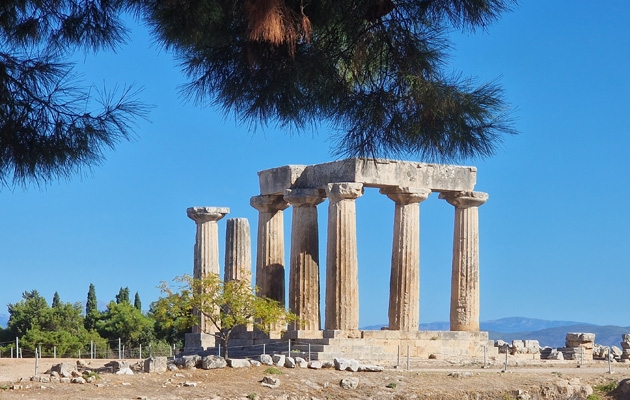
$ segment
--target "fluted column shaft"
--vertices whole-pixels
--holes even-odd
[[[320,299],[318,220],[317,205],[325,199],[325,191],[316,189],[295,189],[285,191],[284,199],[290,203],[293,209],[292,220],[290,259],[289,300],[289,309],[299,317],[299,321],[291,324],[290,329],[315,330],[319,330],[321,326],[321,318],[319,306]]]
[[[278,301],[284,308],[285,304],[285,290],[284,241],[283,210],[288,207],[288,203],[283,199],[283,195],[260,195],[250,198],[250,205],[259,211],[256,263],[256,284],[258,288],[258,295]]]
[[[229,212],[229,208],[223,207],[191,207],[187,209],[187,216],[196,222],[196,239],[194,249],[194,259],[193,278],[198,279],[204,279],[207,275],[213,273],[219,275],[219,255],[218,226],[217,221],[221,219]],[[193,327],[193,333],[214,333],[217,329],[206,318],[202,317],[199,311],[195,309],[195,313],[200,319],[200,324]]]
[[[247,218],[231,218],[226,220],[226,244],[224,281],[239,280],[245,280],[251,283],[251,250],[250,227]]]
[[[356,232],[356,208],[355,199],[363,194],[363,185],[359,183],[334,183],[327,185],[326,192],[329,199],[326,269],[326,292],[325,329],[330,330],[358,330],[359,317],[358,274],[358,266]]]
[[[393,240],[391,264],[390,287],[389,308],[388,313],[390,330],[417,331],[419,327],[419,296],[420,288],[419,284],[420,276],[419,272],[420,266],[420,210],[419,203],[425,200],[431,193],[430,189],[401,187],[381,188],[381,193],[386,195],[395,202],[395,211]]]
[[[454,240],[453,251],[451,301],[450,310],[450,331],[479,331],[479,307],[480,303],[479,282],[479,242],[478,219],[478,207],[486,202],[489,194],[480,192],[460,192],[458,193],[444,193],[439,196],[455,207]]]

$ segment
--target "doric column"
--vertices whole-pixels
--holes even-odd
[[[317,205],[325,199],[325,190],[313,189],[294,189],[285,191],[284,199],[293,207],[292,218],[290,260],[289,299],[289,309],[300,318],[300,322],[291,324],[290,329],[295,330],[320,330],[321,320],[319,307],[320,299],[319,272],[319,251]]]
[[[326,192],[329,199],[326,268],[326,295],[325,326],[326,330],[358,330],[358,313],[359,307],[358,284],[358,268],[356,230],[356,208],[355,199],[363,194],[363,185],[359,183],[333,183],[327,185]]]
[[[194,248],[194,261],[193,278],[198,279],[204,279],[209,273],[219,274],[219,255],[218,226],[217,221],[221,219],[230,212],[228,207],[191,207],[187,209],[187,216],[196,222],[196,240]],[[214,333],[216,329],[207,319],[200,316],[201,320],[199,325],[193,327],[193,333]],[[198,311],[195,314],[200,315]]]
[[[258,295],[278,301],[284,308],[285,304],[284,249],[283,210],[288,207],[288,203],[283,199],[283,195],[260,195],[250,198],[250,205],[259,211],[256,264],[256,284],[259,290]]]
[[[427,199],[431,192],[430,189],[424,188],[394,187],[380,189],[381,193],[386,195],[395,202],[395,210],[390,283],[389,312],[389,330],[417,331],[419,327],[419,305],[420,231],[420,211],[419,203]]]
[[[455,208],[454,240],[453,249],[452,278],[450,316],[450,331],[479,331],[479,251],[478,228],[478,207],[486,202],[489,194],[480,192],[446,192],[440,194],[440,198],[444,199]]]
[[[250,228],[247,218],[231,218],[226,220],[226,244],[224,281],[239,280],[245,280],[251,283],[251,249]]]

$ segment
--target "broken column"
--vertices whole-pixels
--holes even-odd
[[[318,331],[321,325],[321,318],[319,306],[320,300],[318,220],[317,205],[325,200],[325,191],[317,189],[294,189],[285,191],[284,199],[293,207],[292,217],[289,282],[289,310],[298,316],[299,321],[291,323],[290,329],[295,330]]]
[[[247,218],[231,218],[226,220],[226,244],[224,281],[239,280],[245,280],[251,283],[251,249],[250,228]]]
[[[486,202],[489,194],[481,192],[442,192],[439,197],[455,207],[454,239],[452,269],[450,320],[450,331],[479,331],[479,252],[478,207]]]
[[[395,204],[394,231],[391,264],[389,308],[389,330],[417,331],[419,327],[419,283],[420,253],[419,249],[420,241],[420,216],[419,203],[427,199],[431,192],[431,189],[421,188],[397,187],[381,188],[380,193],[387,195]]]
[[[329,201],[326,269],[325,330],[357,331],[359,320],[358,269],[356,230],[356,205],[355,200],[363,194],[363,184],[359,183],[344,182],[327,184],[326,191]]]
[[[593,352],[595,337],[595,333],[567,333],[565,340],[565,347],[557,350],[562,352],[565,360],[593,361]]]
[[[283,210],[288,207],[288,203],[284,200],[282,195],[260,195],[250,198],[250,205],[259,211],[257,244],[256,265],[256,285],[259,291],[258,295],[278,301],[281,306],[285,307],[285,279]]]

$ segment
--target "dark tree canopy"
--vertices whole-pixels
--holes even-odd
[[[504,134],[514,133],[500,87],[493,82],[478,85],[458,74],[445,72],[445,59],[449,44],[445,37],[448,30],[484,28],[515,4],[516,0],[132,0],[151,26],[159,42],[176,53],[190,81],[184,92],[198,101],[209,100],[227,113],[234,112],[242,121],[264,125],[268,123],[299,130],[328,122],[338,133],[335,151],[341,156],[386,156],[409,155],[429,160],[451,160],[492,154]]]
[[[125,40],[126,32],[120,20],[125,0],[5,0],[0,2],[0,188],[33,183],[40,184],[56,178],[65,178],[85,167],[97,165],[103,159],[103,151],[130,137],[133,119],[145,115],[145,107],[134,99],[135,93],[128,88],[119,93],[102,91],[94,98],[90,93],[99,91],[86,87],[81,87],[72,74],[72,65],[62,61],[73,51],[80,49],[95,51],[105,47],[112,48]]]
[[[115,296],[116,302],[116,304],[120,304],[125,303],[130,304],[130,291],[128,287],[122,288],[122,286],[119,290],[119,293]]]
[[[84,325],[87,330],[91,330],[95,329],[99,314],[97,304],[97,300],[95,291],[95,287],[91,282],[89,288],[87,295],[86,305],[85,320]]]
[[[138,292],[135,293],[134,302],[134,309],[135,307],[138,311],[142,311],[142,305],[140,297]]]

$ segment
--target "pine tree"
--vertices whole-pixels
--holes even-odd
[[[86,308],[86,312],[84,324],[85,328],[90,331],[95,329],[99,314],[97,307],[97,300],[94,286],[91,282],[89,288],[87,295]]]
[[[119,93],[102,91],[94,98],[95,89],[81,86],[72,71],[72,65],[63,61],[75,50],[96,51],[103,48],[114,48],[126,39],[126,30],[120,20],[126,1],[78,0],[3,0],[0,4],[0,150],[0,188],[32,183],[39,184],[58,178],[66,178],[83,168],[98,165],[103,158],[103,151],[130,137],[133,120],[144,115],[147,109],[135,99],[137,94],[130,87]]]
[[[119,304],[126,303],[130,304],[130,291],[128,287],[123,288],[121,287],[118,294],[116,296],[116,303]]]
[[[219,105],[227,115],[233,113],[244,122],[263,125],[270,123],[300,131],[320,124],[331,125],[339,134],[334,137],[335,153],[349,156],[415,156],[428,160],[452,160],[492,154],[503,135],[514,133],[501,89],[495,82],[476,84],[473,80],[444,70],[449,44],[445,34],[454,28],[472,31],[486,27],[514,4],[516,0],[222,0],[191,2],[187,0],[132,0],[137,4],[160,43],[177,54],[190,81],[184,93],[194,99]]]
[[[51,308],[56,308],[60,306],[61,302],[58,292],[55,292],[53,296]]]
[[[136,292],[135,295],[134,302],[134,306],[137,310],[142,311],[142,307],[140,297],[138,292]]]

